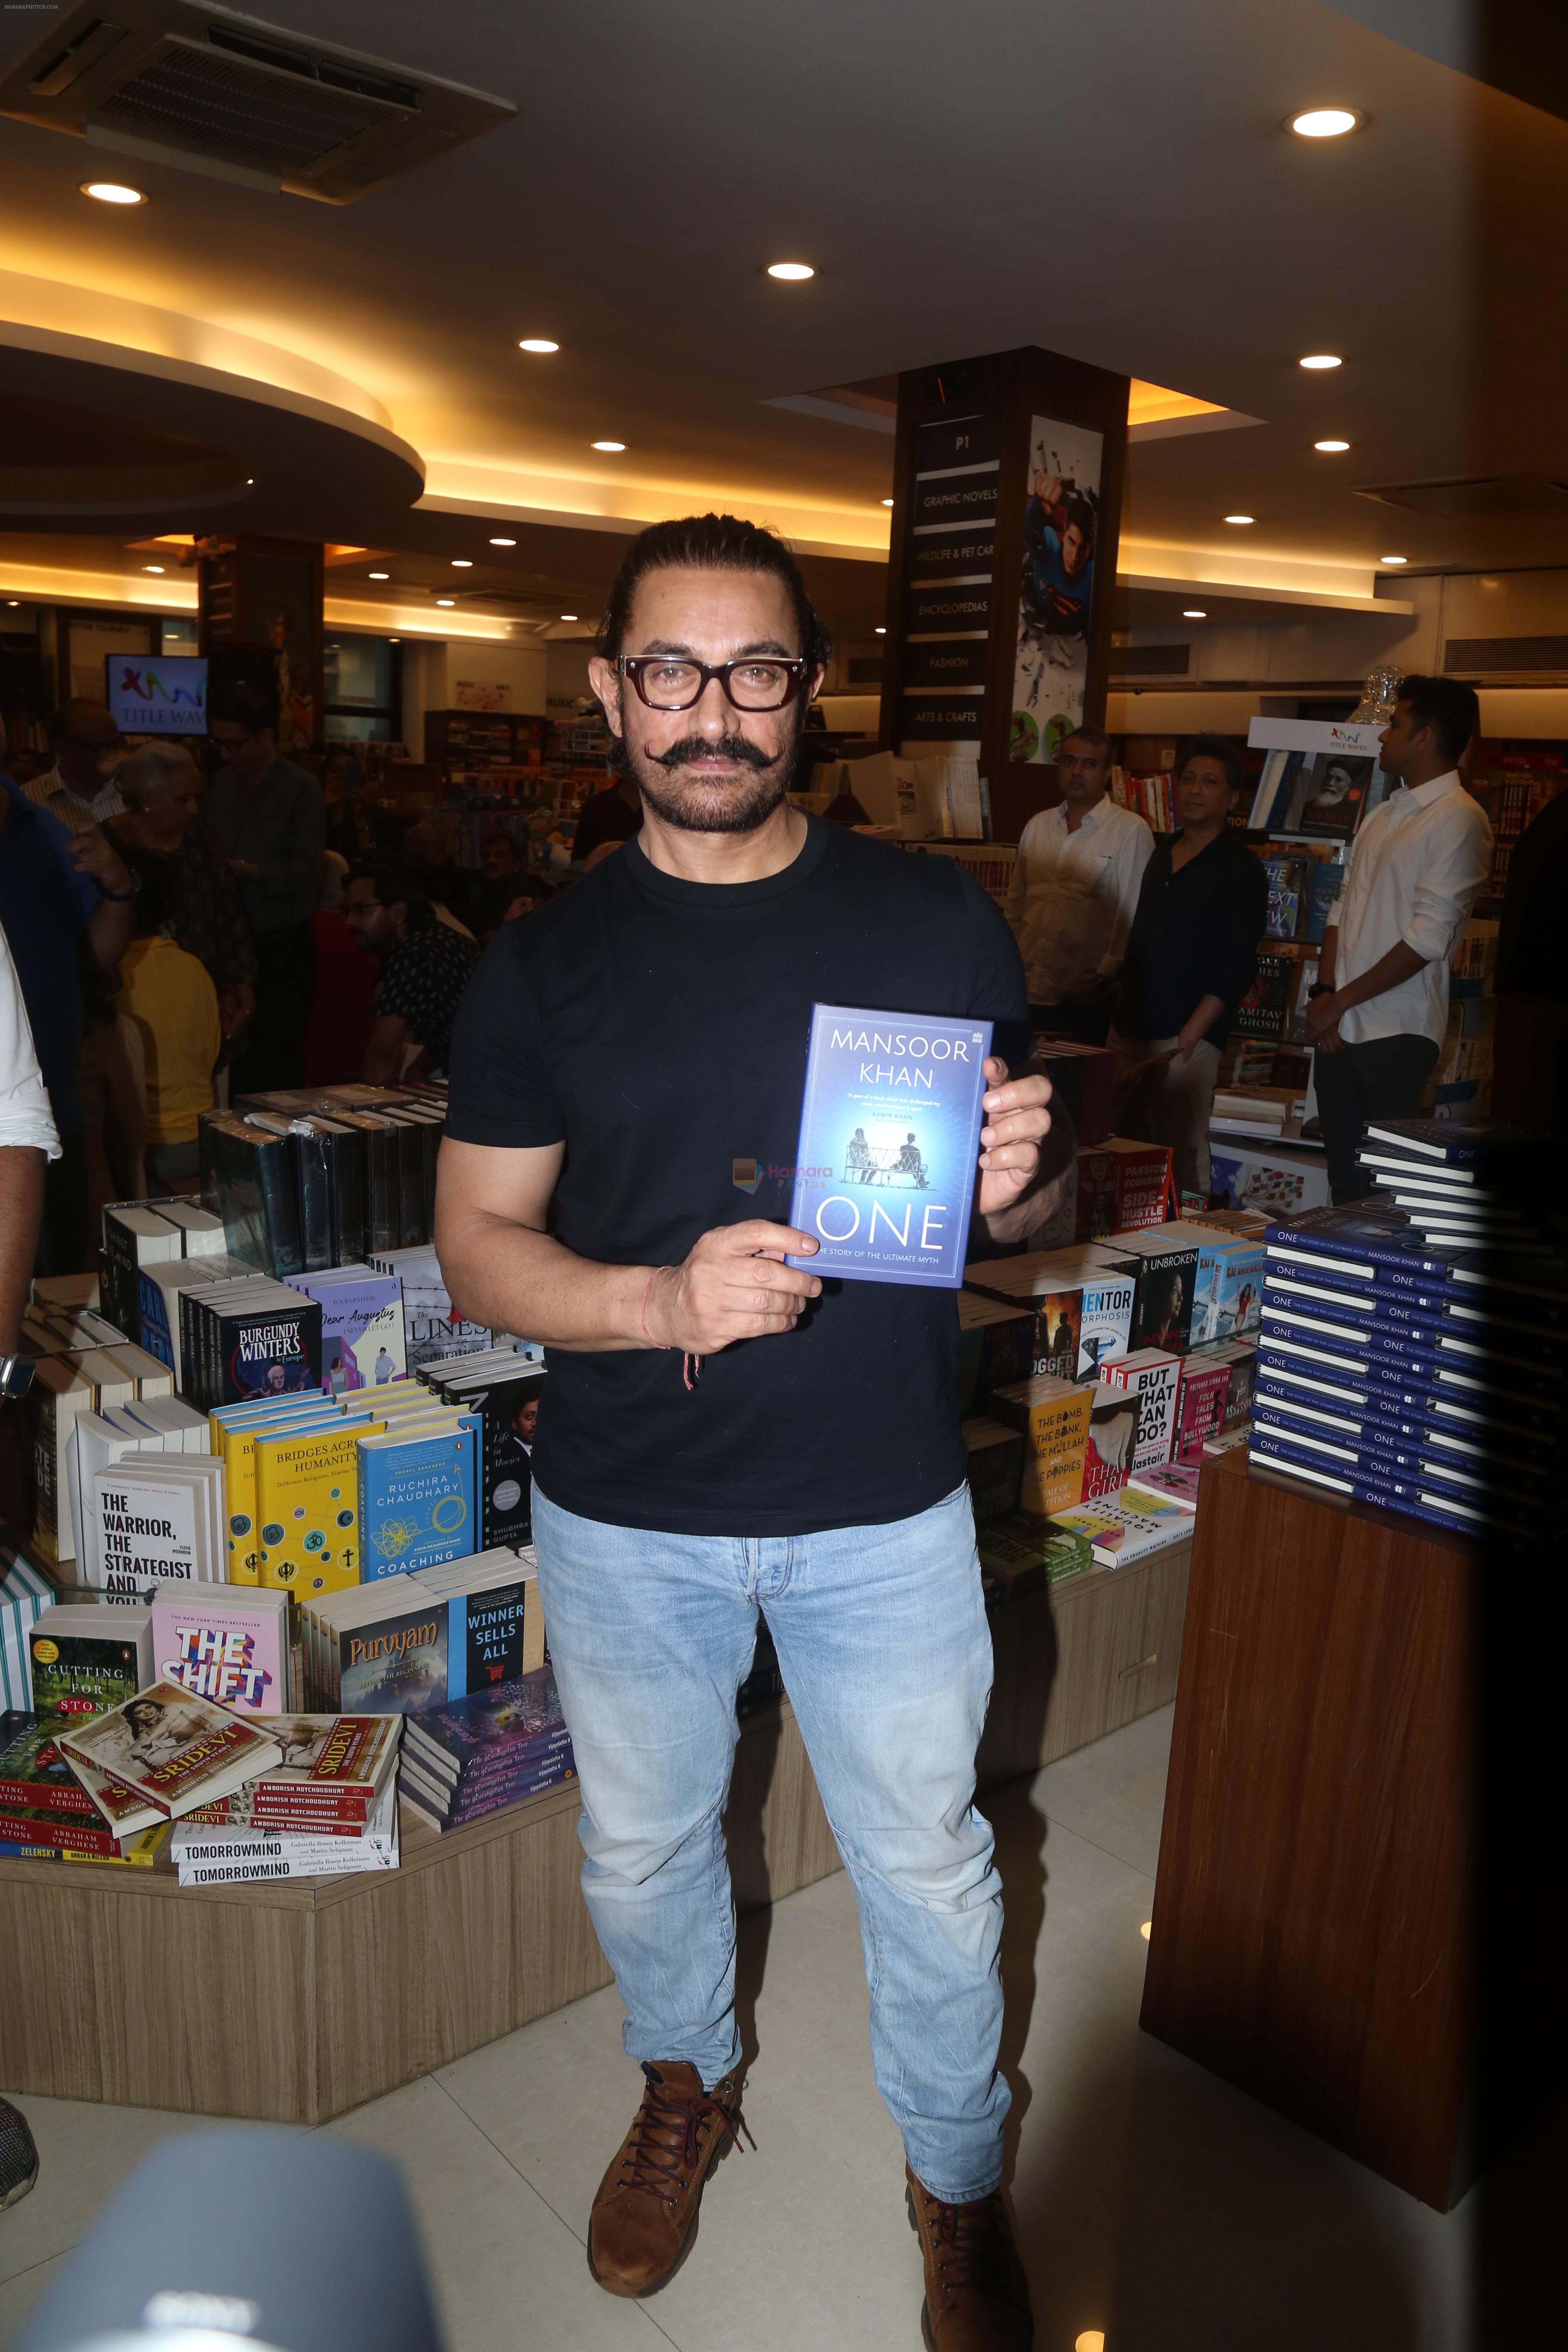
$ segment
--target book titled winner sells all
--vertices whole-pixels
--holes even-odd
[[[979,1146],[984,1059],[991,1050],[992,1024],[981,1020],[910,1016],[818,1003],[815,1007],[789,1222],[817,1237],[817,1254],[787,1261],[823,1275],[959,1289],[962,1286]]]

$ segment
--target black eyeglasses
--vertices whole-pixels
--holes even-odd
[[[708,665],[690,659],[647,655],[616,657],[617,674],[630,679],[640,699],[647,707],[668,712],[690,709],[700,700],[710,681],[717,678],[731,706],[741,710],[762,711],[784,708],[800,689],[808,667],[805,657],[748,657],[719,665]]]

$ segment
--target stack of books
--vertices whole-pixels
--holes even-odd
[[[55,1711],[9,1710],[0,1716],[0,1858],[150,1865],[168,1839],[167,1821],[127,1837],[105,1819],[61,1753],[58,1734],[65,1718]]]
[[[1527,1156],[1518,1139],[1457,1122],[1415,1120],[1368,1127],[1362,1164],[1393,1179],[1379,1200],[1313,1213],[1268,1229],[1249,1459],[1309,1483],[1453,1528],[1532,1537],[1541,1526],[1563,1435],[1568,1379],[1568,1268],[1524,1229]],[[1496,1213],[1511,1206],[1521,1212],[1516,1224]]]
[[[408,1720],[400,1774],[402,1799],[417,1818],[438,1831],[456,1829],[575,1778],[573,1752],[552,1670],[545,1665],[508,1683]]]
[[[269,1727],[283,1750],[283,1762],[222,1800],[191,1810],[174,1825],[170,1849],[182,1885],[252,1882],[264,1879],[343,1875],[399,1866],[400,1855],[396,1806],[396,1769],[402,1726],[396,1717],[298,1715],[282,1717]]]
[[[418,1715],[509,1682],[543,1664],[545,1643],[534,1555],[500,1549],[388,1578],[302,1604],[300,1612],[305,1693],[309,1706],[374,1714]]]

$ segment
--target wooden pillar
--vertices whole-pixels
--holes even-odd
[[[323,551],[321,545],[244,535],[205,538],[198,542],[200,650],[210,660],[209,699],[220,699],[226,681],[251,677],[277,695],[279,751],[294,757],[320,740],[322,732]]]
[[[995,837],[1016,841],[1026,817],[1057,798],[1054,751],[1074,722],[1104,724],[1111,614],[1125,458],[1128,378],[1033,346],[1016,350],[908,372],[900,375],[882,703],[882,743],[909,757],[934,757],[947,751],[976,758],[989,787]]]

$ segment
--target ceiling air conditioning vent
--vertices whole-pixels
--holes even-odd
[[[0,79],[0,112],[151,161],[342,203],[515,115],[510,102],[193,0],[113,0],[114,20],[103,18],[87,0],[57,22]]]
[[[1443,668],[1446,675],[1462,677],[1528,676],[1536,678],[1568,673],[1568,635],[1457,638],[1445,641]]]
[[[1111,646],[1109,673],[1112,678],[1185,677],[1189,673],[1191,647],[1186,643]]]
[[[1568,486],[1545,474],[1518,474],[1432,482],[1360,487],[1357,494],[1384,504],[1444,518],[1480,518],[1540,515],[1562,516],[1568,511]]]

